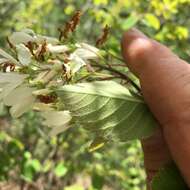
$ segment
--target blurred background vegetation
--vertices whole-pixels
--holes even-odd
[[[50,138],[46,128],[42,123],[41,119],[35,113],[31,112],[17,120],[11,119],[6,109],[1,104],[0,109],[0,189],[37,190],[141,190],[145,189],[145,173],[143,167],[143,157],[141,149],[140,142],[136,141],[123,144],[117,143],[110,143],[104,147],[91,153],[87,150],[91,140],[87,133],[82,129],[78,128],[74,128],[56,137]],[[87,41],[93,44],[101,32],[101,29],[107,24],[111,27],[111,34],[106,45],[108,49],[116,53],[120,53],[120,40],[123,32],[135,25],[149,36],[167,45],[181,57],[189,61],[190,47],[189,39],[190,19],[189,11],[190,9],[190,0],[0,0],[0,21],[1,25],[0,42],[0,47],[6,47],[6,38],[11,32],[25,28],[30,28],[38,33],[55,36],[58,36],[57,28],[63,25],[68,18],[77,10],[81,10],[83,13],[81,23],[76,33],[77,39]]]

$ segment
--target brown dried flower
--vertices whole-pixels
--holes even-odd
[[[66,39],[68,38],[68,34],[71,32],[74,32],[76,28],[80,21],[81,15],[82,15],[81,11],[77,11],[73,16],[70,21],[66,22],[64,27],[62,28],[58,28],[59,33],[60,31],[59,40],[61,41],[63,37]]]
[[[101,46],[102,45],[107,41],[110,29],[111,28],[107,25],[106,25],[103,30],[103,32],[101,36],[100,36],[96,42],[96,46]]]

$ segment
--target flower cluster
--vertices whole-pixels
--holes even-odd
[[[29,110],[34,109],[42,112],[42,114],[45,119],[45,124],[53,128],[53,134],[60,132],[64,129],[63,126],[67,129],[67,124],[71,118],[71,117],[68,111],[62,111],[59,99],[54,92],[56,88],[73,81],[71,80],[84,68],[86,67],[91,60],[97,60],[101,57],[99,49],[86,43],[73,43],[75,44],[68,43],[66,44],[55,38],[39,35],[29,29],[25,29],[19,32],[15,32],[7,39],[10,47],[10,54],[0,48],[0,99],[6,106],[10,106],[10,112],[13,117],[19,117]]]

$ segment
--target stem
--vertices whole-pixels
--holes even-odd
[[[107,50],[108,54],[109,54],[116,59],[122,62],[123,62],[125,61],[121,58],[113,54],[112,52],[108,51]]]
[[[126,64],[108,64],[111,66],[116,67],[114,66],[122,67],[126,67]]]
[[[100,68],[111,72],[116,74],[120,76],[120,78],[124,79],[125,80],[131,84],[140,94],[141,92],[141,90],[139,86],[131,79],[125,74],[111,67],[103,66],[105,65],[96,64],[92,64],[92,66]]]

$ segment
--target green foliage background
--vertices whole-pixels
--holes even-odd
[[[88,149],[91,139],[83,129],[77,128],[71,129],[65,133],[53,138],[48,137],[48,131],[46,127],[42,125],[41,119],[35,113],[31,112],[17,120],[12,120],[8,114],[7,110],[1,104],[0,111],[0,181],[0,189],[6,187],[22,189],[73,190],[141,190],[145,189],[145,173],[143,169],[143,157],[139,141],[122,144],[118,143],[110,143],[106,146],[89,154]],[[101,32],[101,28],[107,24],[112,27],[111,34],[107,43],[107,48],[118,53],[120,52],[120,40],[123,32],[135,24],[148,35],[157,40],[167,45],[180,56],[189,61],[190,48],[189,41],[189,35],[190,21],[189,16],[190,0],[79,0],[0,0],[0,21],[1,25],[0,40],[0,47],[6,47],[6,37],[13,31],[28,27],[33,29],[35,32],[54,36],[58,35],[57,28],[63,25],[68,18],[77,10],[82,10],[83,14],[81,23],[76,34],[78,39],[94,43]]]

